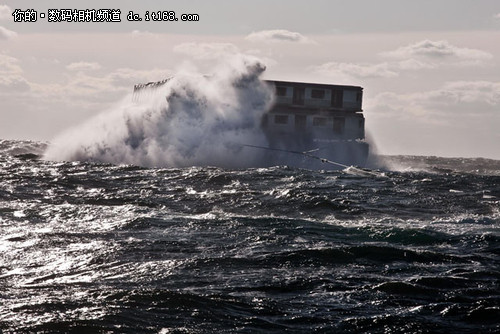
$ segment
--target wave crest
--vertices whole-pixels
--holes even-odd
[[[272,104],[272,91],[260,78],[266,67],[256,58],[239,55],[225,60],[224,64],[216,67],[214,73],[208,76],[197,73],[180,72],[164,84],[151,91],[143,92],[135,102],[130,96],[112,110],[101,114],[85,123],[57,137],[49,146],[44,155],[46,160],[85,161],[97,161],[118,164],[132,164],[144,166],[181,167],[192,165],[230,167],[246,167],[259,165],[262,153],[255,150],[246,150],[240,145],[248,143],[266,145],[266,140],[260,128],[260,122],[262,115]]]

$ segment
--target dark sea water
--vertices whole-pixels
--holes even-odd
[[[356,170],[314,171],[284,167],[236,170],[197,167],[176,169],[148,168],[81,162],[51,162],[38,159],[46,145],[37,142],[0,141],[0,333],[414,333],[500,333],[500,161],[481,159],[453,159],[403,156],[383,158],[386,168],[375,175],[358,174]]]

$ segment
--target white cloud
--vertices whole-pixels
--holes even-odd
[[[12,11],[9,6],[5,5],[0,5],[0,20],[7,20],[12,19]]]
[[[171,76],[171,71],[163,69],[139,70],[128,68],[120,68],[103,75],[91,75],[82,71],[78,71],[75,75],[69,76],[67,82],[48,85],[33,85],[40,94],[40,96],[50,100],[54,98],[66,99],[69,104],[72,101],[78,101],[83,106],[88,106],[94,103],[111,103],[124,96],[128,93],[132,93],[135,84],[162,80]]]
[[[153,82],[164,80],[172,75],[172,71],[167,69],[160,69],[156,68],[149,70],[139,70],[128,68],[120,68],[106,75],[106,77],[110,82],[110,83],[116,86],[122,86],[132,91],[134,84]]]
[[[30,85],[26,79],[22,75],[23,71],[19,64],[19,60],[13,57],[4,54],[0,54],[0,85],[1,89],[0,92],[4,93],[19,92],[24,92],[30,90]]]
[[[253,32],[246,37],[247,40],[259,42],[284,42],[305,43],[311,43],[312,41],[308,39],[308,38],[297,32],[293,32],[286,30],[280,29],[278,30],[268,30]]]
[[[8,40],[13,39],[17,37],[17,33],[8,29],[4,27],[0,26],[0,40]]]
[[[390,92],[381,93],[371,100],[367,101],[367,108],[376,111],[372,114],[377,115],[378,113],[389,114],[393,117],[403,117],[426,116],[421,120],[434,121],[442,117],[448,118],[449,115],[460,116],[483,114],[487,113],[491,115],[495,114],[499,117],[498,109],[500,106],[500,82],[482,81],[456,81],[446,83],[439,89],[430,91],[401,94]]]
[[[452,100],[459,104],[462,103],[486,103],[493,106],[500,106],[500,82],[478,81],[458,81],[454,82],[450,82],[445,84],[443,91],[447,92],[452,98]]]
[[[101,74],[91,71],[101,69],[100,64],[93,62],[75,62],[66,66],[67,70],[77,72],[67,76],[65,80],[49,84],[41,84],[34,81],[30,82],[23,77],[23,70],[19,64],[19,60],[13,57],[0,53],[0,93],[21,93],[31,90],[31,94],[24,96],[27,100],[34,99],[48,103],[56,102],[70,105],[78,102],[80,107],[89,108],[98,104],[112,103],[123,97],[128,93],[132,93],[135,84],[162,80],[170,76],[172,72],[170,70],[154,68],[149,70],[140,70],[128,68],[120,68]]]
[[[158,35],[150,32],[148,31],[133,30],[131,33],[132,37],[135,38],[142,38],[147,37],[158,38]]]
[[[347,63],[330,62],[313,67],[313,71],[319,74],[334,77],[344,77],[346,76],[359,79],[370,78],[389,78],[398,76],[398,73],[390,69],[390,65],[388,63],[372,64],[361,64]]]
[[[19,74],[23,72],[22,68],[19,65],[19,60],[13,57],[4,54],[0,54],[0,75],[5,76],[5,75],[14,74]]]
[[[399,48],[393,51],[385,52],[380,54],[383,56],[399,59],[410,59],[415,57],[420,58],[424,58],[432,60],[442,60],[444,61],[452,58],[460,60],[479,61],[487,60],[493,58],[493,55],[482,50],[458,47],[453,45],[447,41],[443,40],[439,41],[423,40],[418,42],[405,46]]]
[[[30,90],[30,85],[26,79],[21,76],[17,75],[11,75],[9,76],[0,76],[0,85],[2,92],[10,92],[8,93],[15,92],[19,92],[17,93],[25,92]]]
[[[432,62],[428,62],[415,59],[406,59],[400,61],[396,64],[394,66],[401,70],[413,70],[430,69],[435,68],[438,66]]]
[[[480,81],[456,81],[446,83],[439,89],[432,91],[411,94],[407,95],[407,99],[413,100],[412,104],[420,106],[428,112],[433,114],[474,115],[488,111],[500,115],[497,111],[500,104],[500,82]]]
[[[498,124],[500,124],[500,82],[482,81],[455,81],[446,83],[438,89],[426,91],[400,94],[393,92],[383,92],[372,98],[365,99],[364,108],[367,121],[367,129],[374,137],[379,151],[388,154],[416,154],[446,156],[479,156],[499,159],[498,148]]]
[[[490,53],[475,49],[457,47],[446,41],[436,41],[424,40],[419,42],[402,47],[392,51],[381,53],[382,56],[387,57],[389,61],[378,63],[349,63],[329,62],[312,68],[315,73],[347,80],[354,79],[391,78],[399,76],[404,71],[415,71],[429,69],[435,69],[445,66],[463,66],[478,65],[494,57]]]
[[[496,17],[494,18],[500,19],[500,13],[497,14],[493,16]]]
[[[69,64],[65,68],[71,71],[92,71],[101,69],[101,67],[98,63],[94,62],[77,62]]]
[[[365,99],[364,108],[368,111],[371,118],[387,118],[397,120],[411,120],[418,118],[426,122],[433,123],[433,118],[421,116],[429,116],[427,115],[433,111],[421,104],[425,104],[423,99],[425,98],[423,93],[398,94],[393,92],[383,92],[371,99]]]
[[[195,43],[192,42],[188,43],[183,43],[175,46],[173,49],[174,52],[188,55],[196,59],[218,59],[218,58],[239,53],[239,49],[233,44],[229,43]]]

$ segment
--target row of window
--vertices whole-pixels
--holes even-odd
[[[286,96],[287,94],[287,87],[279,86],[277,86],[276,89],[276,95],[279,96]]]
[[[328,122],[328,118],[322,117],[313,117],[313,121],[312,122],[313,126],[326,126]],[[274,115],[274,123],[276,124],[280,124],[285,125],[283,124],[288,124],[288,120],[289,116],[287,115]],[[336,119],[340,117],[335,117],[335,119]],[[344,119],[343,116],[342,119]]]
[[[312,89],[310,94],[311,98],[316,99],[325,99],[326,94],[326,90],[322,89]],[[335,100],[336,105],[337,104],[341,103],[343,90],[335,89],[333,90],[332,91],[332,100]],[[276,95],[282,97],[287,96],[287,87],[281,86],[277,86],[276,89]],[[360,102],[362,97],[362,93],[357,91],[356,96],[356,102]]]
[[[345,124],[345,117],[333,117],[333,132],[340,134],[344,132]],[[328,118],[324,117],[313,117],[312,121],[312,125],[319,127],[324,127],[328,125]],[[284,125],[288,124],[289,115],[274,115],[274,124]],[[304,126],[306,124],[301,124],[306,121],[299,118],[295,117],[295,126],[300,125]]]
[[[313,118],[312,122],[313,126],[326,126],[328,122],[328,118],[324,117],[313,117]],[[274,123],[277,124],[288,124],[288,120],[289,116],[287,115],[274,115]],[[342,117],[334,117],[334,119],[345,119]]]
[[[311,92],[311,98],[322,99],[324,99],[326,94],[325,90],[321,89],[312,89]],[[287,87],[281,86],[277,86],[276,89],[276,95],[279,96],[286,96],[287,94]]]
[[[311,92],[311,98],[322,99],[326,98],[325,97],[325,90],[317,89],[312,89]]]

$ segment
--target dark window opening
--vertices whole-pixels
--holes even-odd
[[[313,126],[326,126],[327,124],[327,118],[321,117],[314,117],[313,120]]]
[[[332,91],[331,102],[331,106],[335,108],[342,108],[343,106],[343,90],[339,89],[333,89]]]
[[[305,88],[303,87],[294,87],[293,90],[293,104],[298,105],[304,105]]]
[[[333,126],[333,132],[336,134],[342,134],[344,133],[345,125],[345,118],[343,117],[334,117]]]
[[[311,98],[320,99],[324,99],[325,95],[325,91],[320,89],[312,89],[311,92]]]
[[[363,119],[359,119],[358,122],[358,124],[359,128],[363,128],[364,126],[364,120]]]
[[[286,96],[287,94],[287,87],[279,86],[277,86],[276,89],[276,95],[279,96]]]
[[[288,122],[288,115],[275,115],[274,118],[274,123],[277,124],[287,124]]]
[[[307,122],[307,116],[305,115],[295,115],[295,129],[298,131],[304,131],[306,130]]]

